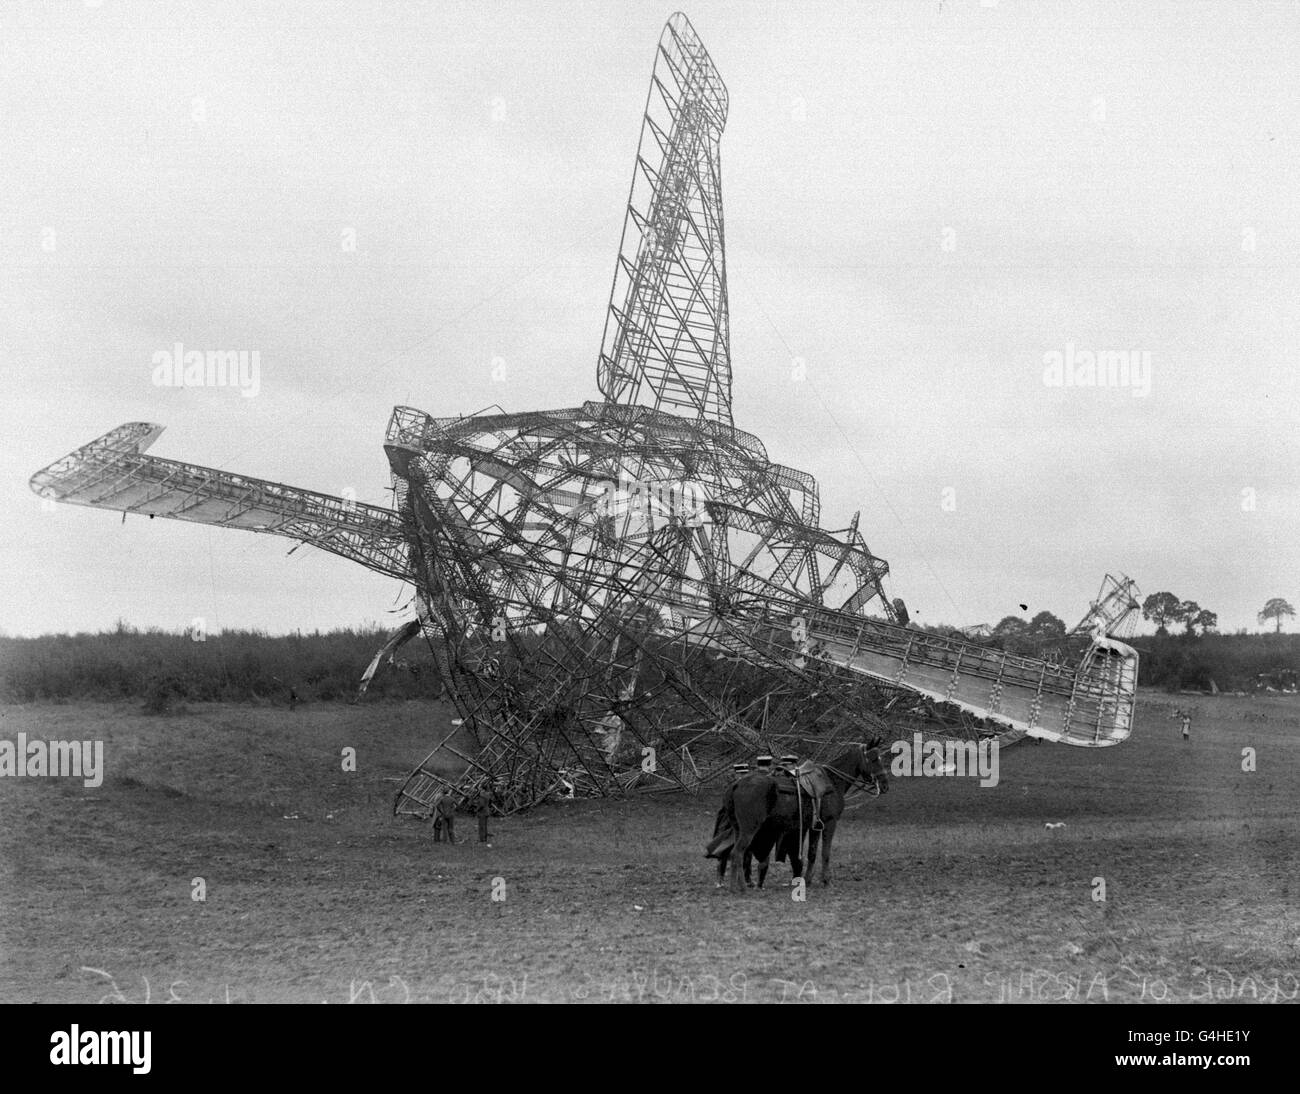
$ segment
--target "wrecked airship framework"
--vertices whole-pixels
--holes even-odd
[[[727,90],[689,21],[678,13],[664,27],[654,66],[598,365],[599,400],[569,409],[438,418],[408,407],[395,408],[384,440],[396,492],[391,510],[145,454],[162,429],[142,422],[122,426],[33,476],[33,490],[59,501],[274,534],[305,542],[414,585],[417,614],[377,655],[364,680],[404,641],[423,633],[460,717],[399,788],[394,810],[422,815],[441,791],[468,797],[490,787],[499,812],[524,810],[562,789],[584,796],[698,787],[728,773],[733,761],[766,749],[820,759],[847,739],[928,732],[1105,746],[1125,740],[1132,726],[1138,655],[1115,637],[1137,607],[1132,582],[1108,578],[1065,659],[1027,657],[909,626],[905,608],[884,593],[887,564],[872,554],[858,528],[822,530],[817,483],[810,474],[772,462],[760,439],[733,426],[719,144],[728,110]]]

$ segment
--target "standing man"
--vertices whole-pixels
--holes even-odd
[[[1190,738],[1190,732],[1191,716],[1189,712],[1185,711],[1180,711],[1181,721],[1181,726],[1182,738],[1184,742],[1189,742]]]
[[[746,762],[733,763],[733,782],[724,796],[722,804],[717,812],[713,838],[706,847],[705,857],[719,857],[719,852],[730,848],[734,843],[734,833],[728,817],[729,799],[736,783],[750,773],[750,764]]]
[[[478,823],[478,842],[483,843],[489,842],[488,822],[490,811],[492,795],[490,786],[486,785],[477,792],[471,802],[471,806]]]
[[[456,841],[454,834],[454,803],[450,794],[443,790],[437,793],[430,806],[430,815],[432,819],[434,842],[442,842],[444,830],[448,842],[454,845]]]

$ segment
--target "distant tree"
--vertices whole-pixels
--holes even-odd
[[[1001,649],[1011,652],[1022,652],[1025,644],[1027,625],[1025,621],[1014,615],[1009,615],[1002,618],[992,629],[992,635],[993,645]]]
[[[991,636],[995,645],[1009,652],[1039,656],[1059,645],[1066,638],[1067,628],[1063,621],[1049,611],[1040,611],[1027,622],[1018,616],[1007,615],[992,628]]]
[[[1023,634],[1027,626],[1026,622],[1015,615],[1008,615],[999,621],[994,627],[992,632],[994,636],[999,637],[1019,636]]]
[[[1036,614],[1029,622],[1028,626],[1031,631],[1061,635],[1066,633],[1065,623],[1058,617],[1049,611],[1043,610]]]
[[[1195,626],[1199,626],[1203,635],[1217,627],[1217,614],[1206,609],[1201,609],[1192,622]]]
[[[1142,612],[1144,618],[1156,624],[1156,634],[1167,634],[1166,624],[1179,618],[1179,612],[1183,602],[1171,592],[1158,592],[1148,596],[1143,603]]]
[[[1039,645],[1043,646],[1058,642],[1066,637],[1067,629],[1065,623],[1058,617],[1049,611],[1044,610],[1036,614],[1029,622],[1026,629],[1026,635]]]
[[[1275,621],[1277,633],[1280,633],[1281,624],[1284,617],[1294,617],[1296,613],[1293,607],[1285,600],[1281,598],[1270,598],[1257,617],[1259,622],[1264,623],[1271,619]]]
[[[1201,610],[1200,606],[1195,601],[1185,600],[1180,603],[1176,614],[1175,619],[1185,625],[1186,633],[1190,636],[1195,634],[1195,621]]]

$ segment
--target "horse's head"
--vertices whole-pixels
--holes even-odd
[[[861,745],[858,750],[858,767],[855,776],[862,780],[873,797],[888,792],[888,770],[887,757],[889,750],[880,737],[876,736],[869,741]]]

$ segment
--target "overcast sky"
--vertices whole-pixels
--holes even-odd
[[[763,437],[772,457],[820,479],[824,526],[842,528],[860,507],[864,535],[919,621],[971,624],[1045,608],[1076,622],[1107,571],[1129,573],[1146,593],[1167,589],[1218,612],[1223,629],[1256,628],[1255,613],[1273,595],[1300,605],[1300,383],[1297,379],[1300,216],[1300,9],[1293,3],[1049,3],[931,0],[900,4],[723,4],[697,0],[687,11],[731,91],[722,149],[736,424]],[[411,404],[436,415],[573,406],[596,396],[595,366],[654,46],[671,8],[649,3],[90,3],[0,4],[0,628],[9,635],[147,625],[289,630],[403,621],[410,590],[339,559],[271,537],[60,506],[46,513],[26,483],[34,471],[124,421],[166,425],[153,453],[388,504],[382,436],[392,405]],[[260,391],[155,387],[153,355],[176,344],[260,352]],[[1052,387],[1045,363],[1068,348],[1150,354],[1150,387]]]

